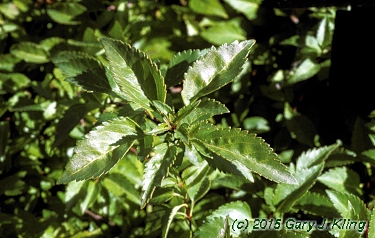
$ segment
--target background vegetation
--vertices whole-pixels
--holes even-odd
[[[248,219],[257,217],[270,218],[281,212],[283,216],[320,221],[324,218],[344,217],[354,220],[370,220],[373,207],[373,165],[375,156],[374,113],[370,113],[367,117],[335,118],[344,121],[348,133],[336,135],[330,131],[325,104],[330,105],[323,96],[328,87],[332,40],[335,24],[336,8],[278,9],[267,6],[260,0],[253,0],[107,1],[87,0],[83,1],[5,0],[0,5],[0,237],[157,237],[166,232],[165,224],[169,225],[168,232],[171,237],[207,236],[209,231],[219,231],[224,227],[225,209],[238,212],[233,215]],[[104,49],[99,40],[104,36],[124,41],[145,52],[165,73],[172,58],[176,53],[191,49],[203,50],[237,40],[256,39],[240,77],[209,96],[226,105],[231,112],[210,119],[217,125],[245,129],[262,137],[274,150],[301,184],[294,187],[286,187],[256,176],[254,184],[234,175],[211,170],[204,175],[211,182],[195,203],[193,222],[186,223],[186,218],[178,215],[171,221],[161,221],[177,205],[176,186],[166,184],[147,208],[140,209],[142,180],[144,165],[138,158],[144,158],[150,151],[140,151],[141,145],[135,145],[126,156],[108,173],[97,179],[57,185],[56,181],[60,178],[77,142],[95,126],[128,110],[122,101],[113,100],[107,94],[88,91],[74,84],[76,78],[56,66],[62,51],[82,52],[104,62]],[[320,232],[322,237],[361,237],[356,231],[335,230],[328,232]],[[168,89],[175,105],[183,106],[179,94],[182,85],[174,85]],[[303,237],[305,232],[284,232],[282,237]],[[189,176],[181,170],[181,182],[185,183]],[[245,233],[244,237],[260,237],[258,233]],[[312,167],[322,162],[322,168]]]

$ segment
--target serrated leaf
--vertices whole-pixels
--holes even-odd
[[[308,191],[305,195],[304,195],[297,201],[293,207],[301,210],[305,212],[306,213],[318,216],[329,217],[337,217],[340,215],[339,214],[333,206],[329,198],[325,194],[321,194]]]
[[[166,87],[164,83],[164,79],[157,67],[149,58],[146,54],[120,41],[111,39],[103,38],[102,43],[105,49],[105,53],[109,61],[110,74],[113,78],[119,88],[116,93],[125,99],[138,104],[139,105],[144,108],[152,110],[150,106],[150,101],[154,100],[158,100],[164,103],[166,98]]]
[[[187,189],[187,194],[188,194],[191,201],[195,203],[199,200],[203,198],[210,190],[211,186],[211,181],[206,177],[198,183],[192,186]]]
[[[210,118],[215,115],[220,115],[225,113],[229,113],[229,111],[227,107],[219,102],[212,99],[202,99],[204,100],[199,100],[180,109],[177,114],[175,121],[180,124],[186,123],[190,125],[196,122],[202,121]]]
[[[87,135],[86,134],[87,139],[82,140],[78,142],[74,150],[74,155],[68,163],[62,177],[58,180],[58,184],[69,182],[75,180],[77,181],[91,178],[95,178],[110,170],[124,155],[128,151],[135,141],[136,136],[138,136],[140,132],[139,126],[129,118],[120,117],[106,122],[105,122]],[[115,145],[116,142],[124,138],[122,145]]]
[[[32,42],[22,42],[17,44],[13,44],[10,50],[10,53],[18,58],[23,60],[26,62],[31,63],[35,63],[40,64],[49,62],[49,56],[47,52],[41,47],[39,45]]]
[[[189,3],[189,7],[195,12],[200,14],[216,16],[224,18],[228,18],[228,16],[225,10],[219,0],[190,0]]]
[[[205,220],[206,221],[199,229],[197,233],[198,237],[217,237],[221,230],[223,224],[227,216],[231,225],[239,221],[244,222],[242,221],[247,221],[247,229],[232,229],[231,231],[232,235],[236,236],[240,235],[241,231],[246,231],[247,234],[251,231],[250,226],[250,219],[252,218],[252,214],[251,210],[249,206],[246,202],[240,201],[232,202],[221,206],[210,214]],[[221,224],[218,222],[214,222],[220,217]],[[212,234],[214,232],[216,236],[207,236],[208,234]]]
[[[220,230],[220,234],[219,234],[218,238],[231,238],[230,231],[230,226],[228,217],[226,217],[224,223],[224,227]]]
[[[173,57],[170,61],[168,67],[168,69],[165,76],[165,82],[168,87],[177,85],[178,84],[183,80],[184,74],[192,63],[198,59],[206,53],[206,51],[202,50],[186,50],[188,51],[179,52],[175,55]]]
[[[236,41],[229,45],[220,46],[218,49],[212,48],[200,59],[195,62],[189,69],[185,75],[184,84],[184,88],[181,93],[185,106],[201,97],[206,95],[220,88],[234,80],[241,71],[251,48],[255,42],[254,40],[246,40],[248,41],[238,42]]]
[[[343,218],[350,218],[345,216],[350,212],[351,209],[348,206],[348,202],[349,200],[352,205],[352,209],[354,213],[358,215],[358,219],[363,220],[368,220],[369,218],[369,212],[366,207],[366,206],[362,200],[358,197],[354,195],[350,194],[346,192],[340,192],[332,190],[326,190],[326,192],[330,199],[333,205]]]
[[[109,81],[106,76],[106,73],[101,63],[95,58],[89,55],[82,52],[68,51],[62,51],[52,58],[52,60],[57,67],[62,71],[65,77],[65,80],[71,83],[82,87],[87,90],[106,93],[111,95],[112,91]]]
[[[368,237],[375,237],[375,206],[372,210],[372,212],[368,225]]]
[[[247,237],[250,238],[271,238],[269,237],[276,238],[303,238],[310,237],[308,233],[306,231],[302,230],[295,230],[281,229],[279,230],[275,230],[259,231],[250,233]],[[327,236],[330,237],[334,237],[332,236]],[[319,236],[316,237],[319,238]]]
[[[225,221],[225,218],[220,217],[216,217],[212,219],[211,218],[209,223],[207,222],[202,224],[199,228],[194,234],[194,237],[218,237],[221,233],[222,228]]]
[[[146,163],[144,171],[144,177],[142,191],[143,191],[142,198],[141,207],[143,208],[146,204],[152,197],[154,191],[156,187],[160,185],[162,181],[168,173],[169,169],[173,164],[176,156],[176,146],[168,146],[165,142],[154,147],[154,151],[156,154]]]
[[[297,180],[292,176],[285,166],[278,160],[276,155],[265,141],[254,134],[250,134],[246,131],[242,131],[238,129],[231,129],[229,128],[221,129],[209,124],[203,124],[204,131],[202,127],[194,137],[189,139],[200,143],[207,149],[218,156],[224,158],[227,162],[229,164],[236,167],[239,171],[243,170],[242,174],[248,170],[255,172],[268,179],[278,182],[290,184],[296,184]],[[209,163],[215,164],[220,162],[214,160],[206,159]]]
[[[281,213],[285,213],[289,211],[296,202],[314,185],[324,166],[324,163],[318,165],[310,167],[311,168],[301,170],[294,174],[293,173],[294,177],[298,180],[298,185],[288,184],[278,184],[275,190],[273,200],[273,204],[277,206],[277,211]]]
[[[298,171],[302,169],[308,168],[322,163],[328,158],[331,153],[337,149],[340,145],[340,143],[336,143],[329,146],[325,146],[317,148],[310,149],[302,153],[297,159],[296,166],[296,170]]]
[[[348,192],[354,194],[358,196],[362,195],[362,191],[360,185],[360,178],[358,174],[352,170],[346,167],[337,167],[327,171],[320,176],[319,175],[318,181],[324,184],[328,187],[334,190],[342,192]]]

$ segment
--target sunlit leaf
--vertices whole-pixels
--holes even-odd
[[[224,18],[228,18],[228,16],[224,8],[220,2],[219,0],[193,0],[189,1],[189,7],[195,12],[200,14],[218,16]]]
[[[164,79],[157,67],[144,53],[120,41],[103,38],[102,43],[105,49],[105,53],[109,61],[109,67],[110,71],[109,73],[113,78],[119,88],[114,90],[117,94],[130,101],[136,103],[142,107],[147,109],[151,109],[149,101],[158,100],[165,103],[166,95],[166,87],[164,83]]]
[[[246,61],[246,57],[248,56],[250,49],[255,42],[253,39],[241,42],[233,42],[232,44],[220,46],[218,49],[212,48],[200,59],[195,62],[185,75],[184,88],[181,93],[185,105],[195,101],[195,100],[216,90],[233,81],[242,70],[242,66]]]
[[[135,138],[139,135],[140,131],[139,126],[133,121],[128,118],[119,117],[113,120],[105,122],[101,125],[97,127],[88,134],[86,139],[79,141],[74,151],[74,155],[67,164],[63,175],[58,181],[58,183],[65,183],[74,180],[81,180],[98,177],[104,173],[109,171],[125,154],[135,142]],[[114,144],[121,139],[123,139],[123,145],[118,145]]]
[[[243,173],[247,172],[247,169],[257,173],[266,178],[275,181],[290,184],[296,184],[297,182],[284,165],[278,160],[276,155],[265,141],[254,134],[250,134],[246,131],[242,131],[238,129],[220,129],[208,124],[204,124],[204,130],[200,129],[197,133],[191,140],[199,142],[210,151],[220,157],[224,158],[227,162],[229,164],[236,167],[239,171],[244,170]],[[209,158],[205,159],[210,163],[216,164],[215,160],[211,162]]]

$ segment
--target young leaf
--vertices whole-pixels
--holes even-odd
[[[242,70],[244,64],[251,48],[255,42],[254,40],[247,40],[240,43],[236,41],[229,45],[225,44],[216,49],[217,48],[212,48],[200,59],[193,64],[189,69],[185,75],[184,86],[181,95],[185,105],[187,105],[201,97],[206,95],[220,88],[234,80]]]
[[[196,50],[190,50],[186,51],[180,52],[173,56],[173,57],[170,61],[168,66],[168,70],[166,73],[165,78],[165,82],[168,87],[173,86],[174,86],[180,83],[183,79],[184,74],[192,63],[198,59],[206,53],[206,51]]]
[[[323,168],[323,163],[318,165],[317,165],[310,168],[301,170],[294,174],[294,177],[298,180],[298,185],[288,184],[278,184],[275,190],[273,200],[273,204],[277,206],[277,211],[283,213],[288,212],[295,202],[299,200],[315,183]]]
[[[180,109],[177,114],[175,121],[180,124],[186,123],[190,125],[196,122],[202,121],[210,118],[215,115],[221,115],[219,114],[229,113],[229,111],[225,105],[224,105],[219,102],[212,99],[206,99],[202,100],[199,100]]]
[[[342,192],[348,192],[358,196],[362,195],[362,191],[360,187],[360,178],[358,174],[352,170],[346,167],[337,167],[327,171],[318,178],[318,181],[324,184],[328,187],[334,190]]]
[[[135,136],[139,135],[140,128],[135,122],[128,118],[121,117],[105,122],[100,126],[93,130],[86,136],[88,138],[78,142],[75,148],[73,157],[70,159],[62,176],[57,182],[59,184],[69,182],[75,180],[77,181],[91,178],[95,178],[110,170],[124,155],[128,151],[135,141]],[[115,143],[125,137],[122,145],[115,145]]]
[[[354,195],[350,194],[346,192],[341,192],[330,190],[326,190],[326,192],[337,211],[340,213],[343,218],[346,218],[346,214],[351,210],[348,206],[348,202],[350,202],[352,206],[352,211],[353,209],[356,215],[357,213],[359,221],[360,220],[368,220],[369,218],[369,212],[366,207],[366,206],[362,200],[358,197]]]
[[[112,173],[112,171],[107,175],[109,176],[105,176],[103,180],[101,180],[102,183],[105,188],[112,193],[117,197],[121,199],[123,197],[124,197],[138,205],[142,204],[141,203],[139,193],[134,187],[134,183],[133,185],[129,180],[127,180],[125,176],[119,173]]]
[[[166,87],[164,83],[164,79],[161,74],[156,65],[150,60],[146,54],[120,41],[111,39],[103,38],[102,43],[105,49],[105,53],[109,61],[109,65],[110,73],[119,88],[116,93],[120,95],[125,99],[138,104],[139,105],[144,108],[152,110],[149,102],[153,100],[158,100],[164,103],[166,98]]]
[[[332,152],[340,146],[340,143],[336,143],[329,146],[326,146],[318,148],[314,148],[302,153],[297,159],[296,166],[296,170],[298,171],[302,169],[309,168],[315,165],[320,164],[326,160]]]
[[[32,42],[22,42],[17,44],[13,44],[10,50],[10,53],[20,59],[22,59],[26,62],[31,63],[35,63],[40,64],[49,62],[49,56],[47,52],[39,45]]]
[[[144,178],[142,190],[143,191],[142,198],[141,207],[143,208],[146,204],[152,197],[154,191],[156,187],[160,185],[162,181],[168,173],[170,167],[172,166],[176,156],[176,146],[171,146],[169,147],[165,142],[154,147],[154,151],[156,154],[146,163],[144,173]]]
[[[264,140],[258,137],[254,134],[250,134],[246,131],[242,131],[238,129],[219,129],[212,125],[205,123],[207,124],[203,124],[204,130],[200,129],[194,138],[190,138],[193,142],[197,142],[201,144],[211,152],[227,160],[229,164],[236,167],[239,171],[244,170],[250,170],[273,181],[291,184],[297,184],[297,180],[292,176],[285,166],[278,160],[276,155]],[[205,159],[210,163],[216,164],[221,162],[215,160],[209,161],[211,159]]]

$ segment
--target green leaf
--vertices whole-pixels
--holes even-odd
[[[140,196],[139,192],[135,189],[133,184],[123,175],[119,173],[112,173],[112,172],[103,178],[105,179],[101,180],[101,181],[106,189],[111,192],[117,197],[121,199],[125,197],[127,199],[133,202],[138,205],[141,205]]]
[[[170,213],[168,217],[168,219],[166,219],[166,223],[163,224],[162,232],[162,236],[163,238],[167,238],[169,230],[174,218],[180,209],[184,207],[187,207],[187,204],[183,203],[185,204],[181,204],[174,207],[173,208]]]
[[[320,71],[321,66],[308,58],[303,61],[291,75],[287,80],[288,84],[294,84],[298,82],[303,81],[312,77]]]
[[[226,217],[224,222],[224,226],[221,230],[219,235],[218,238],[231,238],[230,231],[230,226],[228,217]]]
[[[216,23],[211,26],[207,29],[201,32],[201,34],[202,38],[214,45],[221,45],[227,43],[227,44],[232,43],[232,42],[237,40],[241,41],[246,40],[246,33],[241,26],[241,18],[234,18],[232,19],[227,21],[219,22]]]
[[[151,62],[147,55],[131,46],[120,41],[104,38],[101,41],[105,49],[105,53],[109,61],[110,74],[118,86],[114,91],[125,99],[135,103],[144,108],[152,110],[149,101],[158,100],[164,103],[166,98],[166,88],[163,77],[155,64]]]
[[[372,212],[368,226],[368,237],[375,237],[375,206],[372,210]]]
[[[252,131],[252,132],[257,134],[266,132],[270,130],[270,128],[268,124],[268,122],[265,118],[257,116],[253,116],[255,117],[251,117],[247,118],[243,121],[244,129]]]
[[[8,140],[10,136],[10,127],[9,122],[5,121],[1,121],[0,124],[0,168],[2,171],[1,167],[1,163],[2,163],[5,161],[6,157],[6,148],[8,144]]]
[[[135,122],[128,118],[120,117],[113,120],[105,122],[87,135],[87,139],[82,140],[78,142],[74,150],[74,155],[68,163],[62,177],[58,180],[58,184],[69,182],[75,180],[77,181],[91,178],[95,178],[110,170],[124,155],[128,151],[135,141],[135,137],[139,135],[140,128]],[[125,137],[122,145],[116,145],[114,143]]]
[[[68,136],[71,131],[79,122],[86,114],[90,109],[87,105],[81,104],[77,104],[72,106],[64,113],[64,115],[59,121],[56,127],[56,135],[57,135],[53,145],[55,147],[61,144]]]
[[[363,220],[368,220],[369,218],[369,212],[364,203],[360,198],[352,194],[350,194],[346,192],[341,192],[330,190],[326,190],[326,192],[335,208],[341,215],[341,217],[346,218],[350,218],[345,215],[348,214],[351,210],[355,211],[353,212],[358,215],[358,219]],[[352,206],[352,208],[348,207],[348,202],[350,202]]]
[[[309,169],[303,169],[292,175],[297,179],[298,183],[297,185],[291,184],[278,184],[275,190],[273,200],[273,204],[277,206],[277,211],[281,213],[285,213],[289,211],[296,202],[314,185],[318,177],[321,173],[323,168],[323,163],[318,165],[310,167]]]
[[[232,202],[221,206],[210,214],[205,220],[206,222],[201,226],[197,232],[198,237],[217,237],[221,230],[223,224],[227,216],[231,225],[239,221],[247,221],[248,229],[245,229],[247,234],[251,231],[250,226],[250,219],[252,218],[252,214],[251,210],[249,206],[246,202],[240,201]],[[241,229],[232,229],[232,235],[239,236],[241,232]],[[220,218],[220,222],[215,222],[216,218]],[[215,233],[215,236],[206,236],[213,233]]]
[[[40,64],[49,62],[49,56],[47,52],[40,46],[39,45],[32,42],[22,42],[17,44],[13,44],[10,50],[10,53],[18,58],[23,60],[26,62],[31,63],[35,63]]]
[[[332,152],[336,150],[341,144],[339,141],[338,143],[327,146],[316,148],[310,149],[302,153],[297,159],[296,166],[296,170],[298,171],[307,168],[309,168],[315,165],[321,164],[321,163],[325,162]]]
[[[193,142],[197,141],[210,151],[218,156],[223,158],[230,164],[243,173],[245,173],[250,170],[259,174],[264,177],[274,181],[290,184],[296,184],[297,182],[284,165],[278,160],[276,155],[265,141],[254,134],[250,134],[246,131],[242,131],[238,129],[229,129],[231,128],[220,129],[208,124],[203,124],[204,129],[200,128],[197,134],[194,138],[190,138]],[[216,164],[218,161],[207,159],[206,160],[210,163]]]
[[[49,17],[56,22],[60,24],[71,25],[75,25],[80,24],[80,22],[74,20],[75,18],[83,13],[87,10],[85,6],[82,5],[77,2],[57,2],[54,4],[48,4],[49,8],[46,10]]]
[[[52,60],[64,74],[65,80],[71,83],[82,87],[87,90],[106,93],[111,95],[112,89],[108,80],[106,76],[106,73],[101,63],[95,58],[87,54],[81,52],[67,51],[63,51],[58,54],[52,58]]]
[[[148,202],[152,197],[154,191],[156,187],[161,185],[161,183],[165,177],[168,173],[169,169],[173,164],[175,160],[176,154],[176,146],[171,146],[169,147],[165,142],[154,147],[155,155],[146,163],[145,168],[143,184],[142,191],[143,191],[142,198],[141,207],[143,208]]]
[[[262,1],[263,0],[224,0],[227,4],[237,11],[244,14],[248,20],[252,20],[256,19],[257,15],[257,12]]]
[[[189,2],[189,6],[194,12],[205,15],[209,15],[216,16],[224,18],[228,18],[228,16],[224,8],[220,2],[219,0],[190,0]]]
[[[193,103],[183,107],[178,111],[177,116],[175,120],[176,123],[180,124],[187,123],[188,125],[192,125],[193,123],[205,120],[210,118],[215,115],[220,115],[225,113],[229,113],[229,111],[225,105],[224,105],[219,102],[212,99],[202,99],[204,100],[199,100]]]
[[[206,53],[206,51],[202,50],[186,50],[188,51],[179,52],[175,55],[173,57],[170,61],[168,67],[168,69],[165,76],[165,82],[168,87],[177,85],[178,84],[183,80],[184,74],[192,64],[194,62]]]
[[[100,188],[96,182],[91,181],[87,181],[88,184],[86,189],[84,199],[80,204],[80,211],[82,216],[88,208],[97,200],[97,197],[99,193],[99,188]]]
[[[318,181],[324,184],[328,187],[334,190],[342,192],[348,192],[355,195],[359,196],[362,195],[362,191],[360,185],[360,178],[358,174],[352,170],[346,167],[338,167],[329,170],[324,173],[320,176],[319,175]]]
[[[327,195],[308,191],[305,195],[304,195],[297,201],[293,207],[301,210],[306,213],[318,216],[329,217],[339,217],[339,214],[333,206],[328,196],[325,196]]]
[[[254,40],[247,40],[240,43],[236,41],[229,45],[220,46],[218,49],[212,48],[200,59],[195,62],[185,75],[184,88],[181,93],[185,106],[193,102],[199,98],[208,94],[220,88],[234,80],[241,71],[251,48],[255,42]]]

